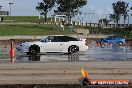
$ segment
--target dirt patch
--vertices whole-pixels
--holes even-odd
[[[29,41],[36,41],[34,40],[19,40],[13,39],[15,40],[0,40],[0,47],[5,48],[9,48],[11,44],[12,41],[14,45],[15,48],[16,46],[17,45],[24,42],[29,42],[27,41],[31,42]]]

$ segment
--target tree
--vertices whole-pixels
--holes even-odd
[[[79,12],[79,8],[87,4],[87,0],[56,0],[57,5],[58,3],[57,11],[60,12],[64,13],[64,15],[66,15],[69,21],[70,21],[73,16],[74,16],[76,15],[74,14]]]
[[[47,22],[47,15],[48,11],[49,11],[53,8],[55,4],[55,0],[43,0],[42,2],[38,3],[38,6],[36,6],[36,9],[41,12],[40,13],[42,16],[43,14],[45,18],[45,22]]]
[[[109,23],[109,22],[110,21],[105,18],[102,19],[101,20],[100,18],[99,23],[102,23],[106,25]]]
[[[110,16],[112,17],[113,17],[113,18],[118,25],[118,23],[121,17],[122,14],[124,18],[124,24],[125,22],[125,21],[128,15],[128,9],[127,11],[128,7],[128,3],[127,3],[123,1],[117,1],[117,2],[112,4],[114,12],[114,14]]]
[[[108,25],[109,21],[107,18],[102,18],[104,19],[100,19],[99,22],[99,23],[101,26],[106,25],[107,28],[107,23]]]
[[[129,10],[128,9],[129,5],[128,7],[129,4],[125,2],[122,2],[122,13],[124,20],[124,25],[126,20],[127,20],[128,12]]]
[[[119,19],[120,21],[120,16],[116,14],[109,14],[109,18],[110,18],[109,22],[111,21],[115,21],[113,22],[118,24]]]

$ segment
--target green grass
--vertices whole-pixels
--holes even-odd
[[[29,25],[22,25],[18,24],[20,25],[0,25],[0,36],[11,35],[43,35],[58,34],[73,34],[73,32],[71,32],[68,30],[64,31],[58,30],[59,28],[59,26],[55,25],[45,25],[37,24],[31,25],[33,24]],[[118,29],[120,28],[116,29],[114,28],[104,29],[97,27],[99,28],[95,27],[83,26],[75,26],[75,28],[77,28],[88,29],[90,32],[90,34],[103,34],[118,35],[124,37],[132,38],[132,28]],[[37,16],[3,16],[5,22],[6,20],[8,23],[13,20],[13,21],[18,22],[24,22],[22,23],[27,22],[36,23],[41,22],[41,23],[43,22],[42,18],[39,22],[39,17]],[[65,26],[65,29],[69,29],[69,27],[67,26]],[[50,21],[50,18],[48,18],[48,21]]]
[[[8,21],[23,22],[26,22],[37,23],[41,22],[42,24],[44,21],[45,20],[41,18],[40,21],[38,16],[2,16],[3,18],[3,21],[9,22]],[[47,22],[51,20],[51,18],[47,18]],[[1,17],[1,16],[0,16],[0,17]]]
[[[59,26],[55,25],[46,25],[42,24],[44,25],[40,24],[36,24],[32,25],[34,24],[26,25],[8,25],[4,24],[6,25],[0,25],[0,36],[4,36],[19,35],[55,35],[53,34],[59,35],[60,34],[61,35],[74,34],[74,32],[71,32],[66,29],[65,31],[59,30]]]
[[[5,21],[9,21],[12,20],[16,22],[34,22],[32,23],[37,22],[39,21],[39,20],[38,16],[3,16],[3,20]]]

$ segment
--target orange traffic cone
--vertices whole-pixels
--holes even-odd
[[[11,42],[11,44],[10,55],[11,63],[14,63],[14,59],[15,53],[13,45],[13,42]]]

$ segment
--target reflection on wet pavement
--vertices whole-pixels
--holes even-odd
[[[57,54],[47,54],[45,55],[18,55],[16,58],[17,61],[25,62],[34,61],[49,62],[49,61],[52,62],[65,61],[70,61],[68,62],[75,61],[79,61],[79,59],[80,55],[78,54],[67,55]]]

